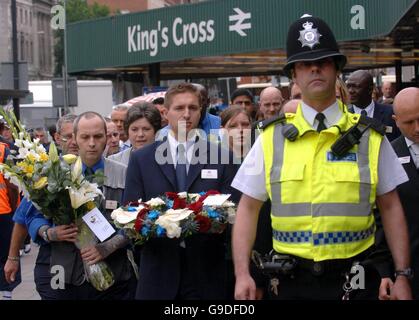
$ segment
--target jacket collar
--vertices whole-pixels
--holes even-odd
[[[342,132],[348,131],[347,130],[359,121],[359,115],[349,113],[347,107],[339,100],[337,100],[337,106],[339,109],[340,116],[336,123],[336,119],[334,124],[333,121],[328,129],[322,131],[322,133],[329,133],[337,136]],[[308,132],[315,132],[315,131],[308,121],[312,121],[306,119],[302,108],[301,102],[297,108],[295,115],[291,115],[287,114],[287,119],[290,119],[292,123],[296,126],[299,132],[299,138]]]

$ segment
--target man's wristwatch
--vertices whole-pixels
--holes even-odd
[[[395,271],[394,276],[396,279],[399,276],[403,276],[409,279],[412,279],[414,275],[414,273],[412,269],[410,268],[405,268],[407,269],[397,270]]]
[[[46,228],[42,233],[42,237],[45,242],[49,243],[50,241],[49,237],[48,236],[48,230],[51,228]]]

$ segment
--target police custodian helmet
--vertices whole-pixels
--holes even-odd
[[[342,70],[346,63],[346,57],[340,53],[336,40],[333,33],[327,24],[319,18],[308,15],[303,15],[290,26],[287,37],[286,52],[287,50],[287,62],[283,69],[285,73],[288,77],[291,77],[291,70],[295,62],[304,61],[313,61],[329,57],[333,57],[337,64],[338,70]]]

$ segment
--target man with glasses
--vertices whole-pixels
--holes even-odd
[[[77,116],[72,114],[68,114],[60,118],[57,122],[56,126],[57,130],[56,135],[56,139],[58,146],[61,150],[62,155],[68,154],[72,154],[77,155],[78,153],[78,148],[72,135],[73,131],[73,123]]]
[[[128,106],[127,106],[123,104],[119,104],[121,105],[114,106],[112,111],[111,114],[111,119],[115,124],[116,125],[120,135],[120,151],[123,151],[131,147],[131,143],[128,138],[128,137],[125,132],[124,125],[124,124],[126,120],[128,110]]]
[[[104,152],[104,156],[107,157],[114,154],[118,153],[120,150],[119,144],[120,138],[120,133],[115,123],[109,118],[105,118],[107,129],[107,145]]]

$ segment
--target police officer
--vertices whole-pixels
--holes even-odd
[[[272,203],[271,215],[273,232],[273,247],[276,252],[296,261],[296,266],[292,271],[292,276],[279,276],[273,291],[279,299],[343,299],[362,298],[364,290],[378,290],[380,277],[366,266],[358,267],[355,263],[365,261],[374,243],[374,218],[371,212],[376,201],[380,209],[387,239],[393,255],[396,272],[396,280],[390,296],[394,299],[411,299],[408,277],[411,275],[407,229],[404,215],[396,190],[396,186],[408,180],[406,175],[380,126],[367,118],[349,113],[347,109],[335,96],[335,81],[346,62],[346,57],[340,53],[334,36],[328,25],[319,18],[305,15],[290,25],[287,41],[287,63],[284,70],[302,90],[302,100],[295,113],[265,123],[264,129],[236,175],[232,185],[243,193],[237,212],[233,233],[233,255],[236,279],[235,295],[236,299],[255,299],[255,283],[249,273],[249,256],[255,236],[258,213],[263,202],[269,198]],[[350,279],[357,275],[358,285],[354,285]],[[352,136],[348,140],[348,130]]]

